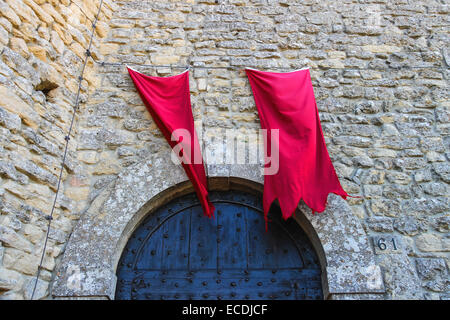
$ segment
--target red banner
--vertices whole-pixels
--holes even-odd
[[[267,221],[267,214],[273,201],[278,199],[284,220],[291,217],[294,213],[301,199],[315,212],[321,212],[325,210],[328,194],[334,193],[346,199],[348,195],[341,186],[329,156],[324,139],[310,76],[308,69],[285,73],[264,72],[251,69],[246,70],[260,118],[261,128],[268,130],[265,144],[266,166],[265,170],[263,203],[264,211]],[[275,173],[268,169],[269,165],[279,169]],[[269,158],[272,162],[278,160],[277,164],[267,164]],[[277,136],[271,133],[278,129]],[[278,157],[275,157],[274,152],[279,152]],[[268,158],[268,149],[272,153]],[[278,140],[272,138],[278,136]]]
[[[179,75],[168,77],[157,77],[144,75],[128,67],[128,71],[141,98],[158,127],[171,147],[179,157],[182,165],[188,177],[192,183],[202,206],[204,214],[209,217],[213,216],[215,208],[208,198],[207,183],[202,155],[195,128],[190,99],[189,80],[189,74],[188,70]]]

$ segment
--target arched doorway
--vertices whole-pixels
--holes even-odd
[[[285,299],[322,299],[321,270],[317,256],[307,236],[296,222],[291,219],[287,221],[282,220],[279,210],[275,205],[269,216],[270,220],[268,233],[266,232],[262,211],[262,198],[258,195],[230,190],[211,192],[211,199],[216,207],[216,218],[210,219],[203,216],[199,202],[193,193],[174,200],[161,207],[147,217],[133,233],[124,250],[117,269],[116,299]]]

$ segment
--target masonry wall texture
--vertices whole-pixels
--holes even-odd
[[[247,67],[281,72],[309,66],[328,150],[345,190],[359,197],[347,200],[370,237],[377,261],[382,269],[387,299],[448,299],[450,295],[448,270],[450,253],[449,221],[449,188],[450,178],[448,77],[450,58],[448,54],[450,26],[448,5],[443,1],[380,0],[356,1],[227,0],[135,1],[104,1],[93,38],[92,57],[88,61],[81,87],[81,108],[77,114],[43,267],[35,298],[51,298],[51,282],[67,241],[74,226],[96,197],[123,169],[167,148],[162,136],[143,105],[122,63],[127,63],[139,71],[151,75],[167,76],[183,72],[182,66],[191,65],[190,80],[192,105],[196,124],[201,123],[206,136],[214,136],[218,129],[236,129],[243,133],[259,129],[259,120],[246,76],[240,69]],[[91,26],[100,2],[93,0],[0,0],[0,299],[29,299],[45,237],[48,215],[53,203],[63,151],[72,113],[85,51],[89,43]],[[151,68],[140,64],[165,66]]]

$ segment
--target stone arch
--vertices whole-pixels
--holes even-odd
[[[52,285],[52,294],[54,298],[95,298],[114,299],[116,279],[115,271],[123,249],[131,235],[145,216],[169,200],[193,191],[192,187],[181,167],[167,161],[168,155],[161,151],[134,165],[121,172],[116,179],[98,195],[76,226],[69,240]],[[295,218],[310,238],[318,254],[322,270],[322,285],[325,298],[337,299],[342,298],[374,298],[385,292],[380,268],[376,263],[366,233],[346,202],[341,198],[331,193],[328,200],[328,206],[324,213],[313,215],[302,201],[299,206]],[[209,186],[210,190],[249,189],[261,192],[263,187],[263,177],[259,165],[208,165]]]

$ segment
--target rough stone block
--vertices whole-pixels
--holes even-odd
[[[33,248],[30,242],[16,232],[12,229],[8,227],[1,225],[0,226],[0,241],[1,241],[8,246],[11,247],[30,253],[31,252]]]
[[[418,274],[422,281],[422,285],[426,288],[430,290],[439,292],[443,292],[447,291],[450,284],[446,263],[444,259],[438,258],[416,258],[416,265]]]
[[[409,216],[402,216],[394,220],[394,226],[395,230],[396,230],[402,234],[410,236],[414,236],[424,231],[426,231],[426,223],[424,223],[424,221],[408,215]]]
[[[40,167],[33,162],[29,160],[16,159],[14,163],[16,169],[21,171],[31,177],[41,182],[48,184],[51,188],[56,188],[57,180],[56,176],[50,172]]]
[[[34,276],[27,281],[25,286],[24,289],[24,296],[26,300],[30,300],[33,297],[33,300],[37,300],[45,298],[48,294],[48,292],[49,282],[39,279],[38,281]],[[36,286],[36,288],[34,291],[34,287]],[[33,290],[35,294],[33,296],[33,294]],[[37,286],[36,284],[36,280],[37,282]]]
[[[48,24],[51,24],[54,20],[50,15],[46,13],[43,9],[32,0],[24,0],[24,4],[25,2],[36,14],[39,18],[43,21]]]
[[[406,254],[386,254],[382,255],[377,255],[377,261],[380,266],[382,271],[384,274],[384,283],[386,287],[386,290],[391,299],[397,300],[410,299],[423,299],[423,294],[420,287],[420,281],[413,265]]]
[[[448,232],[450,229],[450,215],[443,215],[445,216],[438,217],[432,220],[432,224],[435,229],[440,232]]]
[[[17,171],[13,164],[13,162],[1,161],[0,162],[0,175],[4,176],[18,182],[22,184],[27,184],[29,180],[27,176]]]
[[[5,291],[12,290],[16,289],[20,287],[22,282],[23,282],[23,278],[21,274],[18,272],[0,267],[0,291]]]
[[[124,118],[128,113],[130,109],[128,105],[122,101],[112,100],[106,102],[98,104],[88,107],[89,109],[93,111],[96,116],[105,116],[113,118]]]
[[[398,200],[378,199],[374,199],[370,201],[370,207],[373,213],[377,214],[381,214],[394,217],[400,214],[401,212],[400,207],[400,203]]]
[[[414,198],[416,199],[406,200],[402,202],[402,210],[411,214],[422,214],[431,215],[440,213],[448,211],[449,205],[447,200],[442,198]]]
[[[3,264],[6,268],[14,270],[27,275],[35,275],[40,259],[39,257],[31,254],[25,253],[24,251],[11,248],[6,248],[4,253]]]
[[[393,230],[393,222],[392,218],[382,217],[371,217],[373,218],[368,218],[366,221],[367,226],[372,230],[376,232],[392,232]]]
[[[30,52],[25,42],[22,38],[11,38],[10,41],[10,45],[11,49],[20,54],[25,58],[27,59],[30,55]]]
[[[0,5],[0,10],[2,14],[13,26],[18,27],[21,25],[21,20],[17,14],[13,11],[9,5],[3,2]]]
[[[0,124],[13,132],[14,132],[18,131],[21,127],[21,121],[20,117],[16,114],[8,111],[5,109],[0,107]]]
[[[21,118],[24,123],[33,128],[37,128],[40,121],[40,117],[33,109],[33,108],[26,103],[18,96],[13,92],[13,90],[0,85],[0,95],[3,99],[0,99],[0,107],[1,107],[10,112],[16,114]]]
[[[423,234],[415,238],[416,245],[419,250],[425,252],[449,252],[450,250],[450,239],[440,236],[441,235],[432,234],[426,233],[428,234]]]

